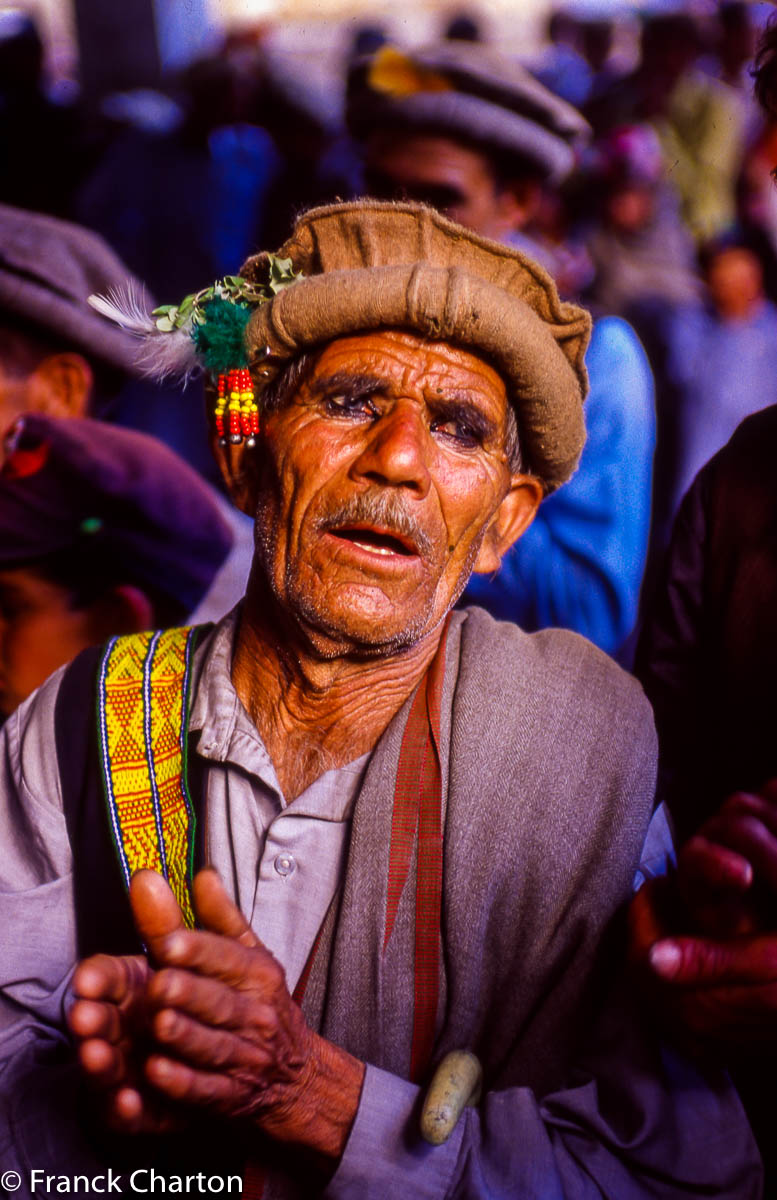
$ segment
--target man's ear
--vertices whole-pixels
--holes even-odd
[[[257,452],[255,447],[248,447],[243,439],[238,445],[229,443],[221,445],[213,427],[210,434],[211,449],[226,485],[230,498],[237,508],[253,518],[256,514],[257,480]]]
[[[544,494],[541,481],[535,476],[518,474],[512,477],[510,489],[491,520],[482,543],[473,569],[474,573],[492,573],[498,570],[503,556],[529,526],[534,518]]]
[[[83,356],[74,352],[63,352],[48,356],[40,362],[28,378],[28,409],[54,417],[85,417],[88,413],[94,380],[92,368]]]

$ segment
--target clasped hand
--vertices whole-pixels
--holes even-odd
[[[165,1132],[179,1126],[187,1113],[202,1107],[227,1118],[252,1121],[277,1140],[304,1144],[329,1158],[340,1156],[358,1103],[364,1065],[312,1032],[287,989],[283,969],[258,939],[211,869],[200,871],[194,879],[193,896],[199,930],[187,930],[174,895],[161,875],[146,870],[137,872],[130,885],[130,902],[138,932],[148,950],[148,957],[93,956],[79,964],[72,983],[76,999],[68,1017],[83,1069],[91,1085],[103,1093],[106,1121],[115,1129],[126,1132]]]
[[[659,998],[667,1014],[687,1032],[708,1042],[714,1038],[721,1048],[777,1045],[777,781],[769,782],[758,795],[735,793],[680,850],[676,874],[669,880],[655,880],[645,885],[633,900],[630,914],[632,956],[645,973],[659,984]]]

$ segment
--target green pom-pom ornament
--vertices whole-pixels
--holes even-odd
[[[249,365],[245,343],[245,331],[253,310],[249,305],[235,302],[217,296],[207,301],[203,307],[204,321],[192,324],[191,336],[204,369],[216,375]]]

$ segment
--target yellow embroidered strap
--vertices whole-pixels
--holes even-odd
[[[137,869],[150,868],[162,873],[172,887],[188,926],[194,925],[191,886],[195,840],[195,815],[188,789],[187,772],[187,749],[190,661],[201,628],[184,628],[113,638],[105,647],[98,675],[98,714],[101,769],[112,835],[126,886]]]

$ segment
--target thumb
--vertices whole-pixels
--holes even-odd
[[[211,868],[204,868],[196,874],[193,881],[193,896],[196,915],[202,928],[236,940],[246,947],[255,947],[261,944],[240,910],[229,897],[217,872]]]
[[[162,875],[150,869],[139,869],[132,877],[129,889],[130,904],[136,928],[140,937],[152,955],[163,940],[172,933],[186,927],[180,907],[169,885]]]
[[[762,935],[723,942],[705,938],[683,937],[661,940],[654,944],[649,955],[650,966],[659,977],[674,984],[689,986],[710,986],[724,984],[762,984],[777,979],[777,938],[773,935]]]

